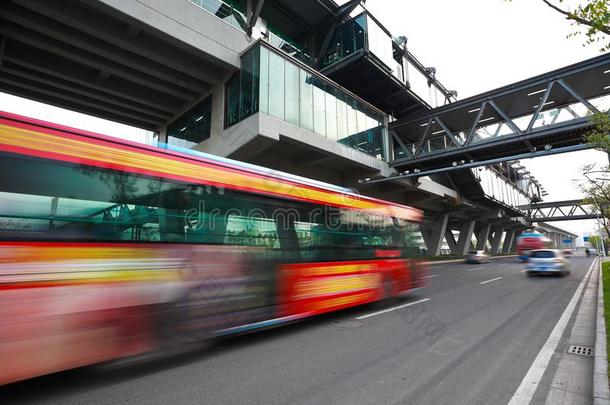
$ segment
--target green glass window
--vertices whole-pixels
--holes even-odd
[[[240,74],[235,74],[227,83],[225,87],[225,126],[227,127],[236,124],[240,119]]]
[[[212,99],[212,94],[207,97],[171,123],[167,126],[168,144],[183,147],[191,147],[209,138],[211,133]]]

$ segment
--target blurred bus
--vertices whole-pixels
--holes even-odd
[[[420,210],[354,194],[346,189],[209,155],[165,150],[0,112],[0,303],[0,385],[53,372],[148,353],[154,353],[217,336],[247,332],[404,294],[424,285],[425,271],[415,256],[420,253],[414,235],[423,216]]]
[[[519,235],[516,242],[517,246],[517,250],[518,256],[521,261],[527,261],[529,257],[530,251],[538,249],[554,249],[554,244],[551,239],[547,237],[543,234],[538,232],[532,231],[528,231],[530,232],[525,232]]]

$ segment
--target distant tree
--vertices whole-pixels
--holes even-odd
[[[583,166],[582,173],[585,180],[579,183],[578,187],[585,197],[582,203],[592,205],[599,216],[600,223],[606,234],[610,236],[610,166],[603,166],[600,171],[594,163]]]
[[[600,237],[596,235],[590,235],[588,241],[588,243],[592,246],[590,247],[597,248],[599,245]]]

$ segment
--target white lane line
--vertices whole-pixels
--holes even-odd
[[[594,260],[585,276],[581,281],[571,299],[557,323],[526,374],[524,378],[512,397],[508,405],[526,405],[530,403],[546,369],[553,355],[578,302],[596,261]]]
[[[473,271],[483,269],[486,267],[476,267],[474,268],[469,269],[466,271]]]
[[[480,283],[481,285],[489,283],[495,281],[502,279],[504,278],[502,277],[499,277],[495,278],[481,282]]]
[[[431,275],[423,277],[425,279],[431,278],[439,276],[438,274],[433,274],[435,275]]]
[[[522,273],[527,271],[525,270],[527,269],[525,269],[521,270]]]
[[[374,316],[382,314],[399,309],[414,305],[420,303],[425,302],[430,300],[430,298],[425,298],[416,301],[404,304],[386,309],[357,317],[356,319],[360,320],[368,318]]]

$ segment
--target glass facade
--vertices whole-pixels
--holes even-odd
[[[194,146],[210,137],[211,130],[212,96],[210,95],[196,105],[167,126],[167,143],[171,145],[187,148]]]
[[[361,50],[367,50],[372,55],[396,78],[401,82],[409,85],[412,92],[433,108],[447,103],[444,93],[435,83],[429,83],[429,78],[409,58],[405,57],[403,49],[392,37],[368,12],[364,12],[336,28],[328,49],[321,62],[321,68],[328,67]]]
[[[513,206],[528,205],[533,195],[529,195],[518,187],[515,183],[509,181],[497,173],[493,168],[488,167],[472,168],[471,170],[480,183],[485,195],[507,205]]]
[[[189,0],[193,3],[233,26],[241,30],[245,30],[245,24],[246,18],[244,14],[233,6],[221,0]]]
[[[384,158],[383,139],[385,133],[384,114],[369,107],[355,97],[312,71],[259,43],[253,47],[242,56],[242,72],[230,80],[226,88],[226,124],[230,126],[256,112],[262,112],[351,147],[378,158]]]

